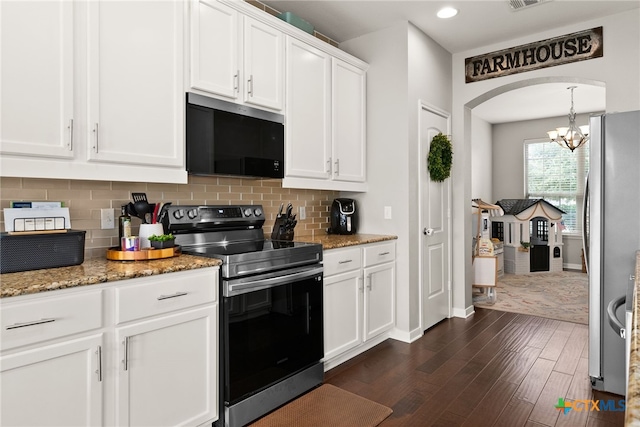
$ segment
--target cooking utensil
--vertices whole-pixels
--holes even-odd
[[[141,219],[144,223],[147,223],[146,214],[150,212],[151,208],[149,203],[147,201],[139,200],[134,203],[134,208],[136,212],[136,216]]]
[[[137,193],[132,193],[132,198],[134,202],[143,201],[148,203],[148,199],[147,198],[146,193],[139,193],[135,192]]]
[[[287,207],[285,217],[288,218],[291,216],[293,207],[291,203],[289,203]]]
[[[162,203],[156,203],[154,206],[151,220],[153,225],[157,223],[158,214],[161,204]]]
[[[282,203],[281,202],[278,213],[276,218],[280,218],[282,217],[283,207],[284,209],[284,204]]]

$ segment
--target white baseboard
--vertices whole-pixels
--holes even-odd
[[[582,271],[582,265],[580,264],[567,263],[563,263],[563,269],[578,270]]]
[[[384,341],[389,337],[389,333],[384,333],[372,339],[361,344],[357,347],[336,356],[329,360],[324,360],[324,370],[325,372],[370,349]]]
[[[465,318],[467,318],[475,312],[474,310],[474,306],[472,305],[465,309],[457,308],[454,307],[452,310],[452,317]]]
[[[417,340],[422,337],[424,333],[421,328],[417,328],[409,332],[403,331],[396,328],[391,331],[389,335],[390,338],[407,343],[411,343]]]

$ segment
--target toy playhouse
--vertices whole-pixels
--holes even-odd
[[[504,210],[504,216],[492,220],[492,237],[504,242],[504,265],[505,273],[518,274],[526,274],[532,272],[559,272],[563,270],[562,249],[562,215],[566,213],[543,199],[503,199],[495,203]]]

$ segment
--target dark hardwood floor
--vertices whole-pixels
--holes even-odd
[[[624,399],[616,395],[591,391],[588,374],[588,326],[537,317],[476,308],[476,313],[467,319],[454,318],[445,320],[427,331],[423,337],[411,344],[390,340],[325,373],[325,383],[329,383],[392,408],[394,412],[379,427],[406,426],[507,426],[511,427],[574,426],[624,426],[624,412],[608,411],[570,411],[565,415],[555,408],[560,396],[568,401]]]

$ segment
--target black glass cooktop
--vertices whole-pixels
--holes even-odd
[[[302,248],[308,247],[316,244],[303,242],[264,240],[246,242],[220,243],[188,247],[183,247],[183,252],[208,257],[237,255],[241,254],[244,255],[252,253],[263,253],[271,251],[277,251],[281,249]]]

